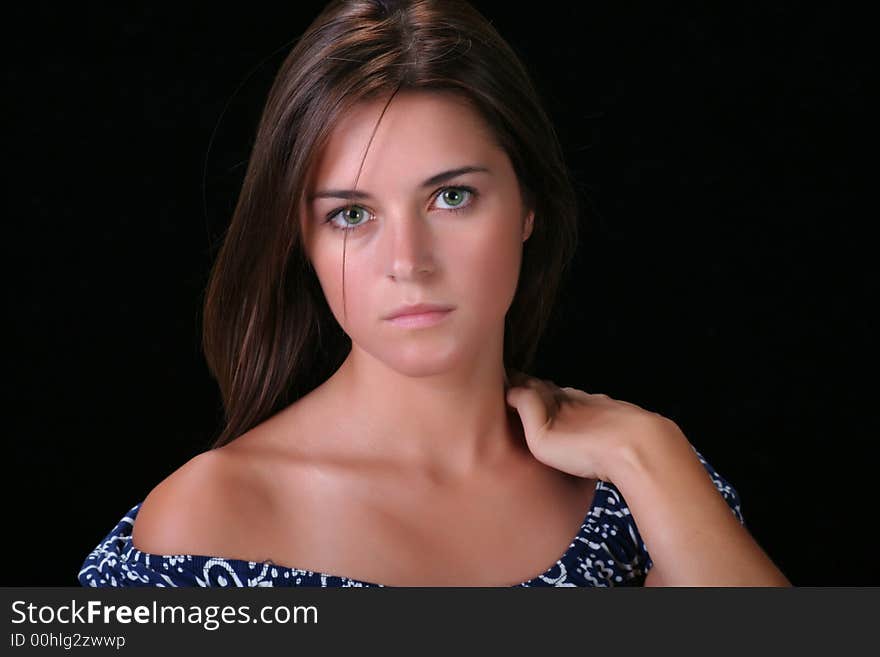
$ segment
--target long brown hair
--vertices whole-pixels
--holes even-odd
[[[535,211],[533,231],[524,245],[518,288],[505,319],[504,371],[528,371],[550,316],[561,278],[574,255],[578,234],[578,203],[556,134],[522,62],[490,23],[465,0],[335,0],[329,3],[299,38],[276,75],[263,110],[239,198],[208,281],[203,312],[203,348],[209,368],[220,385],[226,424],[211,448],[223,446],[317,387],[340,366],[352,344],[333,316],[304,250],[299,210],[309,171],[339,118],[357,104],[403,90],[452,90],[472,103],[510,159],[528,207]]]

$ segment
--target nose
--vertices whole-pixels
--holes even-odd
[[[429,274],[434,271],[433,247],[433,237],[430,227],[423,217],[410,213],[388,221],[385,225],[388,275],[395,280],[407,280]]]

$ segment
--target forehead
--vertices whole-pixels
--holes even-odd
[[[402,189],[415,187],[423,180],[439,171],[498,158],[503,152],[496,143],[489,127],[467,100],[451,92],[404,91],[397,94],[382,115],[387,98],[364,101],[344,115],[333,128],[327,144],[318,156],[311,177],[311,191],[328,187],[353,188],[357,177],[357,189]]]

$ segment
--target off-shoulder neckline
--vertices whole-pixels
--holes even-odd
[[[282,570],[289,570],[316,575],[320,577],[341,579],[352,583],[366,586],[388,588],[400,588],[395,586],[382,584],[358,579],[344,575],[334,574],[276,563],[270,560],[258,561],[214,555],[190,554],[160,554],[143,551],[135,547],[130,534],[127,538],[127,549],[123,552],[129,562],[133,559],[139,561],[145,557],[158,560],[169,558],[189,557],[204,563],[214,560],[221,561],[230,565],[240,564],[252,567],[259,565],[269,566]],[[508,586],[508,588],[514,588],[532,584],[547,576],[561,563],[565,562],[574,549],[590,523],[594,521],[595,516],[593,512],[599,501],[599,493],[603,486],[608,486],[609,482],[597,479],[592,500],[579,529],[575,536],[570,540],[569,545],[560,557],[553,562],[550,567],[533,577],[520,583]],[[133,526],[138,512],[143,502],[142,500],[131,508],[124,519]]]

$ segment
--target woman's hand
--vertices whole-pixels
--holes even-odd
[[[531,377],[518,372],[511,376],[511,384],[506,393],[507,403],[516,409],[520,417],[529,449],[539,461],[564,472],[586,478],[613,481],[615,466],[622,459],[632,458],[641,441],[657,441],[671,437],[675,440],[687,440],[672,420],[628,402],[613,399],[604,394],[590,394],[572,387],[558,387],[553,382]]]

